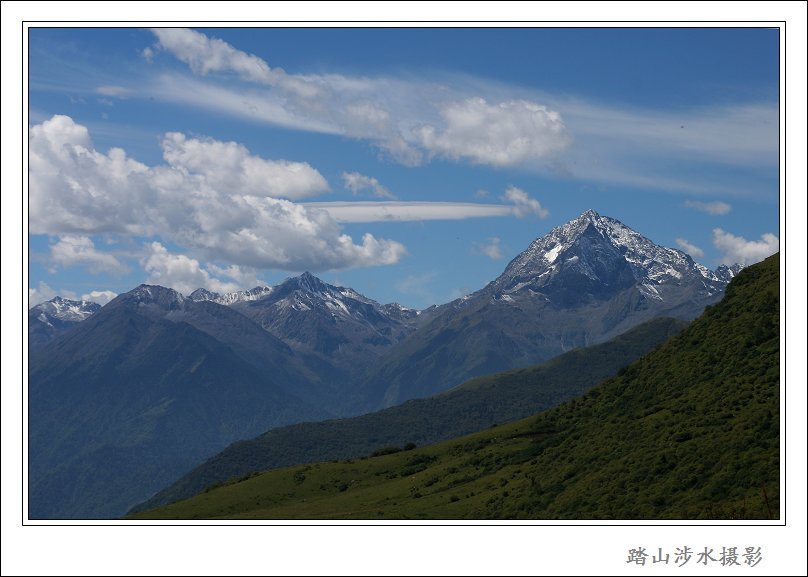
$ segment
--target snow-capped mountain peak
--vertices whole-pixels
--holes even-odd
[[[226,293],[222,295],[208,291],[204,289],[198,289],[191,294],[189,298],[199,301],[204,300],[211,300],[219,304],[229,306],[236,303],[259,300],[268,296],[274,291],[273,287],[260,285],[251,289]]]
[[[100,304],[91,301],[66,299],[58,296],[48,301],[40,303],[30,308],[28,312],[28,342],[29,350],[35,350],[44,346],[55,338],[93,315],[102,308]]]
[[[364,316],[366,305],[376,309],[380,308],[379,304],[349,288],[330,285],[307,271],[299,276],[290,278],[274,288],[275,292],[273,299],[279,307],[289,307],[299,311],[315,309],[325,309],[333,316],[346,318],[354,316]]]
[[[604,297],[635,284],[647,298],[662,299],[658,287],[662,285],[697,285],[709,294],[720,292],[728,281],[727,274],[716,275],[679,250],[660,246],[617,220],[590,209],[574,219],[553,229],[547,234],[537,239],[522,253],[513,260],[494,284],[499,293],[506,295],[525,290],[541,293],[547,297],[554,293],[567,299],[599,294]]]
[[[57,296],[49,301],[39,304],[32,308],[37,310],[39,314],[39,319],[46,323],[51,319],[79,322],[84,320],[99,310],[102,306],[97,303],[84,300],[72,300]]]
[[[168,310],[173,310],[184,309],[186,304],[189,300],[176,290],[158,285],[141,284],[134,289],[115,298],[109,303],[115,305],[124,304],[128,305],[135,304],[138,306],[155,306],[161,309]]]
[[[221,296],[219,293],[213,292],[206,289],[200,287],[188,295],[189,299],[196,302],[203,301],[214,301]]]
[[[737,263],[730,266],[724,265],[720,265],[713,274],[720,280],[727,283],[733,279],[743,268],[745,268],[743,264]]]

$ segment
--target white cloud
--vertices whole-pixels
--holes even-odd
[[[390,119],[390,113],[378,105],[371,102],[361,102],[347,105],[345,109],[347,116],[351,119],[353,124],[364,127],[368,131],[385,131],[388,127]]]
[[[94,290],[90,292],[82,295],[81,298],[83,300],[94,302],[99,304],[103,306],[109,302],[117,296],[117,293],[107,290],[100,291]]]
[[[270,66],[263,59],[239,50],[223,41],[192,30],[176,29],[154,29],[158,46],[186,64],[195,75],[207,77],[203,83],[172,75],[164,75],[152,91],[160,97],[288,127],[367,139],[404,165],[417,165],[434,156],[496,166],[513,166],[535,161],[564,148],[571,140],[559,113],[529,99],[498,99],[490,102],[481,96],[448,90],[445,84],[386,78],[348,77],[336,74],[294,75]],[[210,77],[210,73],[233,74],[252,88],[225,86]]]
[[[151,93],[156,97],[184,106],[194,106],[217,113],[223,113],[250,121],[256,121],[291,129],[338,135],[367,136],[363,130],[356,133],[334,122],[332,114],[325,114],[324,110],[311,112],[307,110],[298,111],[296,103],[284,98],[278,98],[274,93],[266,93],[260,90],[235,89],[231,86],[218,86],[209,82],[196,80],[185,76],[174,76],[162,75],[150,88]]]
[[[430,154],[444,156],[454,160],[467,159],[476,164],[487,164],[499,167],[514,166],[541,159],[564,148],[571,142],[571,138],[558,112],[549,110],[546,106],[525,100],[513,100],[492,104],[479,97],[448,103],[440,111],[443,121],[443,128],[427,125],[416,128],[414,132],[419,142]]]
[[[274,72],[261,58],[239,51],[220,39],[210,38],[203,34],[189,29],[169,28],[156,28],[151,30],[158,38],[158,47],[170,52],[177,58],[187,64],[195,74],[205,75],[211,72],[234,72],[247,81],[274,84],[283,71]]]
[[[502,199],[511,202],[513,205],[512,211],[518,218],[522,218],[533,215],[543,219],[549,215],[549,211],[543,208],[537,199],[532,198],[524,191],[514,186],[510,186],[506,191]]]
[[[147,245],[148,255],[142,259],[143,268],[149,275],[146,283],[172,288],[185,295],[189,294],[200,287],[216,292],[223,293],[235,291],[240,288],[238,284],[224,282],[210,275],[208,271],[201,268],[199,261],[181,254],[172,254],[160,243],[155,241]]]
[[[471,218],[480,218],[510,216],[514,214],[514,207],[509,205],[447,202],[397,201],[358,201],[348,202],[336,201],[334,202],[317,202],[303,203],[304,207],[320,209],[326,212],[336,221],[342,223],[357,223],[436,220],[459,220]]]
[[[66,116],[56,116],[29,129],[29,231],[34,234],[75,234],[114,233],[170,240],[212,262],[225,262],[257,269],[275,268],[318,271],[395,263],[407,253],[401,243],[364,234],[359,244],[342,232],[339,225],[326,211],[297,204],[270,195],[301,197],[323,191],[327,185],[318,172],[307,164],[267,160],[251,155],[242,145],[205,139],[191,139],[173,132],[162,141],[167,164],[150,167],[129,158],[123,150],[114,148],[104,155],[93,148],[87,129]]]
[[[59,294],[46,283],[42,281],[39,281],[37,288],[28,288],[28,307],[29,309],[39,304],[51,300]]]
[[[235,142],[222,142],[207,138],[187,138],[181,133],[172,132],[165,135],[162,144],[164,158],[171,166],[202,177],[207,185],[224,194],[237,193],[241,195],[268,196],[293,200],[319,194],[329,190],[328,184],[322,175],[307,163],[269,160],[254,156],[242,145]]]
[[[50,259],[53,265],[51,272],[55,272],[55,266],[70,267],[79,265],[85,267],[93,274],[109,273],[115,275],[123,274],[129,271],[128,267],[123,264],[112,254],[98,251],[90,237],[81,235],[62,235],[55,244],[50,245]]]
[[[37,305],[50,300],[57,296],[61,296],[68,299],[77,300],[79,299],[73,291],[64,291],[58,292],[43,281],[39,281],[37,288],[28,288],[28,305],[29,309]],[[117,293],[108,290],[102,291],[93,290],[94,291],[81,295],[80,299],[97,303],[103,305],[117,296]]]
[[[692,208],[699,211],[714,215],[723,215],[729,213],[732,207],[727,203],[719,201],[709,202],[695,201],[687,200],[684,205],[688,208]]]
[[[450,202],[410,201],[346,201],[312,202],[301,203],[301,206],[325,211],[336,221],[342,223],[359,223],[436,220],[460,220],[472,218],[482,218],[512,216],[522,218],[533,215],[545,219],[550,213],[540,205],[538,200],[531,198],[525,191],[513,186],[508,188],[501,198],[511,204],[497,204]]]
[[[222,41],[191,30],[157,29],[158,46],[187,64],[198,80],[169,71],[150,90],[156,97],[284,127],[340,135],[367,140],[401,164],[412,166],[437,158],[520,169],[606,184],[693,194],[751,194],[762,189],[777,190],[770,177],[778,162],[778,105],[762,103],[666,110],[618,107],[567,96],[559,96],[460,75],[435,78],[399,77],[352,77],[336,74],[290,74]],[[678,170],[683,161],[702,168],[733,167],[738,171]],[[216,74],[230,75],[226,84],[217,80]],[[243,82],[233,84],[233,75]]]
[[[488,244],[480,244],[476,246],[482,254],[493,260],[498,260],[502,258],[501,245],[500,247],[501,239],[498,237],[490,237]]]
[[[369,188],[373,195],[382,198],[395,199],[396,197],[374,177],[365,176],[357,172],[343,172],[341,175],[346,188],[352,191],[355,196],[361,191]]]
[[[713,243],[715,247],[722,251],[721,262],[728,265],[739,263],[746,265],[750,265],[761,261],[779,250],[779,238],[773,234],[767,232],[761,236],[761,241],[747,240],[743,237],[734,235],[719,228],[715,228],[713,232]]]
[[[702,249],[683,238],[676,238],[676,243],[680,248],[691,256],[695,258],[701,258],[704,256],[704,252]]]
[[[29,232],[36,234],[92,233],[105,232],[136,232],[142,229],[135,216],[143,209],[138,207],[141,195],[137,190],[144,184],[143,177],[148,177],[149,167],[126,157],[124,150],[113,148],[105,155],[94,150],[86,127],[75,123],[69,116],[58,115],[31,128],[29,134]]]
[[[237,265],[230,265],[226,267],[220,267],[214,264],[208,264],[207,269],[213,274],[219,276],[224,276],[234,280],[240,287],[247,287],[252,288],[258,286],[264,286],[268,283],[257,278],[257,270],[251,267],[241,267]]]

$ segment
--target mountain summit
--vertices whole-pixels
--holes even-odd
[[[290,278],[265,292],[260,298],[232,302],[231,307],[250,319],[297,351],[314,355],[322,361],[322,366],[331,365],[335,370],[328,375],[328,380],[340,383],[352,383],[360,371],[412,331],[417,312],[393,305],[382,305],[349,288],[330,285],[310,273],[306,272],[299,276]]]
[[[29,349],[34,350],[44,346],[58,336],[69,330],[95,313],[101,308],[100,304],[86,300],[77,301],[57,296],[50,300],[39,304],[29,309],[28,314],[28,335]]]
[[[583,304],[592,299],[601,300],[608,299],[627,288],[636,287],[644,298],[664,302],[666,287],[692,286],[704,298],[721,293],[732,275],[724,274],[720,276],[695,262],[690,256],[678,250],[659,246],[644,236],[615,219],[600,215],[593,210],[588,210],[578,217],[536,240],[510,263],[494,284],[495,290],[508,300],[508,295],[526,290],[559,306],[573,306]]]
[[[381,407],[446,390],[472,377],[541,362],[574,348],[603,342],[657,316],[666,316],[689,320],[699,315],[706,305],[716,303],[739,266],[711,271],[679,250],[662,247],[617,220],[590,210],[539,238],[513,260],[498,278],[478,291],[453,302],[423,311],[418,320],[418,329],[389,354],[366,385],[375,389]]]

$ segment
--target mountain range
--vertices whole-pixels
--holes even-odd
[[[584,394],[536,415],[434,445],[376,452],[365,457],[314,463],[244,475],[186,500],[130,516],[134,519],[345,519],[372,520],[395,519],[768,520],[781,519],[780,402],[780,253],[740,272],[728,286],[725,298],[659,347],[636,360]]]
[[[659,246],[614,219],[589,211],[535,241],[508,265],[502,275],[475,293],[419,312],[394,304],[382,305],[348,288],[332,286],[306,272],[279,285],[220,295],[200,288],[187,297],[164,287],[142,285],[99,308],[79,313],[87,320],[48,316],[50,309],[79,311],[80,307],[52,301],[29,311],[29,516],[40,518],[117,516],[229,444],[276,427],[302,421],[354,415],[437,394],[474,377],[540,363],[572,349],[603,342],[657,316],[693,319],[708,305],[717,302],[739,266],[710,271],[680,251]]]
[[[741,267],[721,267],[713,273],[679,250],[661,247],[616,220],[590,210],[533,242],[527,249],[511,261],[499,277],[475,293],[420,313],[418,329],[393,350],[363,382],[363,396],[377,406],[391,406],[408,399],[434,394],[476,376],[539,363],[571,349],[602,342],[652,318],[663,315],[692,321],[704,308],[720,299],[728,281]]]
[[[688,325],[685,321],[668,318],[658,318],[643,324],[605,343],[571,351],[543,364],[477,378],[432,397],[411,400],[390,408],[351,418],[304,423],[275,428],[253,439],[236,442],[145,502],[133,508],[131,512],[146,510],[191,497],[207,488],[260,471],[292,465],[359,457],[374,453],[393,452],[397,448],[415,445],[420,446],[456,437],[525,417],[581,395],[628,364],[652,350]]]

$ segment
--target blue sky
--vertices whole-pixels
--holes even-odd
[[[308,269],[330,283],[350,286],[375,300],[420,308],[447,301],[483,287],[535,238],[590,208],[620,220],[660,244],[684,250],[706,266],[760,260],[779,248],[779,31],[761,28],[549,29],[97,29],[29,29],[29,305],[58,294],[104,301],[143,282],[172,286],[186,294],[200,285],[221,292],[277,282]]]

